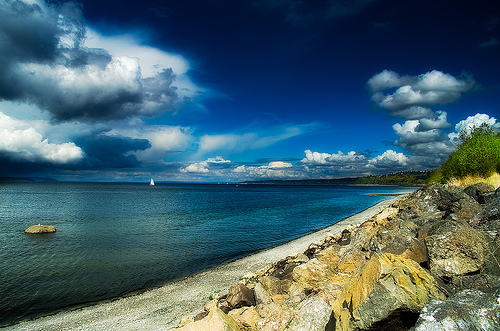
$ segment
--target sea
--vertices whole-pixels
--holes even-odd
[[[3,182],[0,186],[0,326],[60,310],[113,298],[148,289],[292,240],[340,221],[396,194],[412,192],[415,188],[391,186],[312,186],[158,183],[154,186],[143,183]],[[24,230],[34,224],[54,225],[58,232],[51,234],[25,234]]]

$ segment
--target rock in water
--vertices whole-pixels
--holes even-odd
[[[52,233],[56,232],[56,230],[54,226],[48,225],[43,225],[39,224],[37,225],[33,225],[26,229],[24,233],[33,234]]]

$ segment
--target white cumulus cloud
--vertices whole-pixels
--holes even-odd
[[[14,119],[0,112],[0,153],[7,153],[11,159],[18,161],[31,162],[40,162],[56,164],[63,164],[76,162],[82,159],[84,154],[80,147],[71,142],[55,144],[56,143],[50,143],[48,139],[44,138],[42,134],[35,129],[36,126],[40,126],[40,123],[31,124],[31,123]]]
[[[475,87],[476,83],[472,77],[464,76],[460,78],[435,70],[416,76],[403,76],[391,71],[385,70],[368,80],[367,84],[372,93],[372,101],[379,107],[388,111],[391,116],[401,116],[406,119],[416,118],[410,110],[416,111],[421,114],[428,114],[423,107],[434,106],[440,104],[446,104],[458,101],[463,93],[469,91]],[[389,89],[388,93],[384,95],[384,91]],[[389,90],[396,87],[395,91]]]

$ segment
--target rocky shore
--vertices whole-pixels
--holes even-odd
[[[478,184],[464,189],[435,184],[425,187],[394,203],[360,225],[343,231],[339,234],[327,236],[324,240],[310,244],[304,252],[286,258],[246,277],[221,295],[216,295],[204,306],[204,312],[183,320],[178,330],[419,330],[500,330],[500,191],[485,184]]]

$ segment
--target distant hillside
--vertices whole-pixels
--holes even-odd
[[[430,174],[430,172],[406,171],[408,172],[401,172],[384,175],[350,178],[328,179],[289,180],[272,180],[250,181],[243,182],[240,184],[259,185],[387,185],[410,186],[415,186],[424,185]]]

